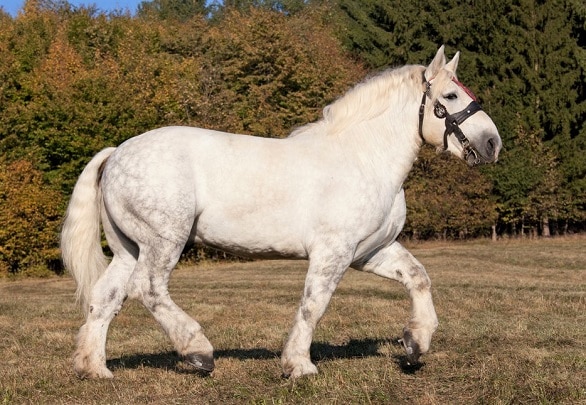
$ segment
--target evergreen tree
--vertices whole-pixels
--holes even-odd
[[[339,34],[346,47],[372,67],[413,62],[426,63],[440,43],[464,53],[458,72],[459,78],[476,92],[488,114],[494,119],[503,139],[505,149],[500,159],[514,161],[483,170],[494,182],[504,222],[522,221],[525,203],[520,196],[536,195],[531,185],[551,183],[549,189],[559,196],[550,204],[540,204],[541,219],[532,214],[531,220],[541,223],[544,218],[584,218],[586,161],[583,157],[586,144],[583,125],[586,106],[584,101],[585,57],[584,45],[585,7],[581,1],[496,0],[484,2],[474,2],[459,0],[434,0],[423,2],[395,0],[372,1],[338,0],[341,16]],[[524,134],[532,134],[540,146],[527,149],[518,140]],[[526,204],[537,204],[542,198],[532,198]],[[550,163],[534,165],[541,160]]]
[[[437,27],[431,16],[432,10],[427,5],[431,2],[398,0],[338,0],[338,5],[342,13],[339,22],[339,34],[343,44],[355,55],[365,62],[371,68],[380,68],[386,66],[396,66],[417,61],[423,61],[434,55],[437,50]]]
[[[504,144],[515,145],[508,154],[508,159],[517,160],[522,167],[515,171],[506,168],[506,164],[496,168],[491,172],[501,179],[506,176],[518,177],[520,173],[537,172],[538,184],[550,184],[540,191],[544,194],[537,198],[536,190],[527,190],[533,210],[539,214],[528,216],[534,227],[551,217],[567,221],[569,216],[575,216],[583,209],[586,196],[580,183],[586,173],[586,166],[583,159],[584,145],[583,122],[584,106],[584,64],[580,62],[575,26],[570,23],[572,11],[570,3],[561,1],[536,2],[527,0],[511,5],[505,19],[507,23],[504,28],[510,35],[495,40],[502,43],[502,57],[497,59],[502,65],[496,86],[498,93],[492,105],[504,128],[514,136]],[[508,192],[497,185],[496,191],[502,198],[503,207],[513,208],[511,199],[505,197]],[[537,146],[530,148],[522,139],[525,134],[533,134]],[[553,192],[556,198],[546,196]],[[527,216],[521,215],[522,220],[527,220]],[[575,176],[567,176],[572,171]]]

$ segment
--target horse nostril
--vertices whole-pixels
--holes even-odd
[[[486,142],[486,158],[491,159],[492,162],[497,162],[500,150],[502,146],[500,138],[497,134],[496,136],[490,136]]]
[[[486,156],[493,159],[494,161],[498,161],[498,156],[501,146],[500,140],[498,136],[496,137],[490,137],[487,142],[486,145]]]
[[[493,138],[490,138],[487,142],[486,151],[488,156],[494,156],[495,150],[495,142]]]

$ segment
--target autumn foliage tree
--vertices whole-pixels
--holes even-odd
[[[406,198],[409,202],[407,206],[407,220],[404,230],[405,234],[415,239],[424,239],[435,238],[448,239],[478,237],[486,237],[491,235],[491,227],[497,219],[495,200],[491,197],[492,183],[477,169],[470,169],[465,163],[450,156],[446,153],[439,155],[430,147],[423,148],[405,185]]]
[[[61,190],[63,197],[70,192],[77,177],[91,156],[104,147],[118,144],[131,137],[156,127],[167,125],[191,125],[263,136],[284,137],[296,126],[318,118],[322,108],[364,75],[360,66],[348,58],[317,9],[291,17],[268,9],[224,10],[222,18],[213,22],[197,14],[188,19],[159,18],[148,13],[142,19],[123,15],[106,15],[91,8],[75,8],[66,3],[53,3],[28,0],[23,12],[14,19],[6,18],[0,37],[0,92],[0,150],[8,163],[26,160],[36,164],[29,169],[42,177],[43,185]],[[8,216],[17,214],[6,210],[2,225],[7,234],[18,234]],[[11,269],[21,269],[21,258],[8,264]],[[55,248],[58,242],[52,230],[48,232]],[[34,177],[36,187],[42,187],[39,178]],[[14,198],[14,194],[7,194],[7,200]]]
[[[41,172],[35,169],[29,161],[19,160],[11,163],[0,162],[0,229],[0,277],[4,275],[37,268],[53,267],[54,271],[59,269],[59,252],[55,243],[63,210],[63,199],[61,193],[54,190],[45,183]]]
[[[291,17],[262,9],[252,9],[247,13],[228,9],[222,20],[208,31],[203,41],[207,52],[202,71],[207,93],[201,100],[206,104],[197,108],[193,114],[220,124],[220,129],[269,137],[284,137],[295,127],[317,119],[325,106],[363,77],[364,73],[360,66],[349,60],[333,36],[331,29],[323,24],[318,11],[301,13]]]

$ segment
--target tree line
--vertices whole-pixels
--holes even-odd
[[[93,153],[153,128],[168,125],[189,125],[267,137],[285,137],[295,127],[320,118],[322,109],[371,72],[408,63],[427,64],[440,44],[446,44],[448,53],[463,51],[458,78],[472,88],[499,128],[505,147],[497,166],[470,170],[462,163],[424,147],[405,186],[409,206],[404,238],[467,238],[497,235],[545,235],[585,230],[586,172],[584,120],[584,92],[586,7],[579,1],[500,0],[481,2],[448,0],[416,1],[345,0],[319,1],[235,0],[209,3],[204,0],[155,0],[142,2],[136,12],[103,12],[93,7],[75,7],[61,0],[28,0],[16,18],[0,12],[0,274],[60,269],[57,244],[60,221],[75,180]]]

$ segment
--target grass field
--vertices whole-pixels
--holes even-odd
[[[410,303],[402,285],[351,270],[345,276],[315,334],[312,357],[321,373],[294,381],[281,378],[279,353],[292,321],[302,289],[306,263],[278,261],[202,265],[177,269],[171,283],[171,294],[182,307],[200,321],[215,348],[216,369],[210,378],[194,374],[181,362],[155,321],[137,302],[129,301],[111,326],[108,344],[108,365],[116,378],[106,381],[79,380],[72,372],[71,361],[77,330],[84,320],[73,299],[74,284],[69,277],[31,280],[0,280],[0,403],[157,404],[253,403],[258,404],[288,403],[493,404],[586,404],[586,238],[531,241],[472,242],[453,244],[427,243],[409,247],[426,267],[433,283],[436,307],[440,321],[430,353],[422,358],[424,364],[417,368],[404,367],[403,349],[396,342],[409,315]]]

